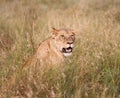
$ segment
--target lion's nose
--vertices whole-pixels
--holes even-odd
[[[73,40],[72,42],[67,42],[67,44],[73,44]]]

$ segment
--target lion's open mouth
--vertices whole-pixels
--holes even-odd
[[[63,48],[62,51],[64,53],[71,53],[73,49],[72,47],[67,47],[69,48]]]

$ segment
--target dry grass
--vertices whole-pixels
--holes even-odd
[[[49,31],[50,27],[63,28],[72,28],[78,31],[76,43],[74,51],[73,56],[66,59],[64,66],[60,66],[56,68],[52,68],[46,71],[39,70],[35,68],[32,73],[27,71],[21,74],[19,71],[16,82],[14,87],[10,88],[7,92],[3,94],[2,98],[12,98],[16,96],[19,98],[119,98],[120,96],[120,34],[120,0],[58,0],[19,0],[2,0],[0,3],[0,87],[9,79],[16,70],[19,70],[20,65],[31,55],[34,53],[40,42],[41,42],[50,35]],[[3,89],[0,90],[2,93]]]

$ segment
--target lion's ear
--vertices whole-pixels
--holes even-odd
[[[72,30],[72,32],[73,34],[77,35],[77,31],[76,30]]]
[[[53,35],[58,35],[56,34],[60,31],[59,30],[55,28],[51,28],[51,31]]]

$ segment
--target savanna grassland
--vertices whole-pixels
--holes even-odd
[[[0,0],[0,94],[0,98],[120,98],[120,0]],[[71,28],[77,31],[75,46],[72,56],[67,58],[65,64],[62,66],[57,66],[57,68],[52,68],[44,72],[36,69],[32,75],[31,81],[28,77],[29,73],[27,72],[23,73],[19,73],[14,86],[5,91],[2,86],[7,83],[10,77],[15,73],[17,74],[20,67],[26,60],[28,58],[34,53],[41,42],[51,35],[50,30],[51,27],[60,28]]]

